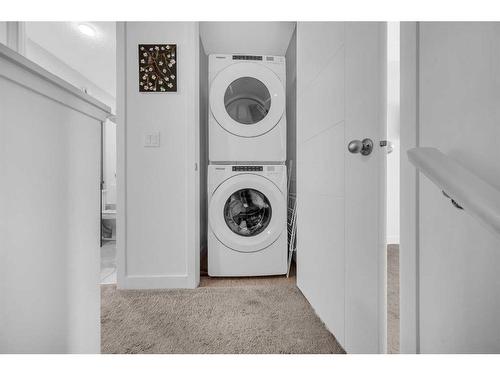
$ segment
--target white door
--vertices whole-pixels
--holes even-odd
[[[321,318],[348,353],[377,353],[386,351],[385,254],[385,148],[380,146],[380,141],[385,139],[385,103],[386,23],[299,22],[297,26],[297,173],[298,221],[297,278],[298,286]],[[373,140],[373,149],[369,156],[347,150],[351,142],[351,151],[359,151],[362,143],[350,141]]]

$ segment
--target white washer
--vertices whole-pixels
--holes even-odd
[[[209,118],[209,161],[214,163],[227,162],[286,162],[286,79],[285,58],[277,56],[221,55],[209,55],[209,101],[210,105]]]
[[[213,276],[255,276],[285,274],[287,270],[287,244],[286,165],[208,165],[208,275]]]

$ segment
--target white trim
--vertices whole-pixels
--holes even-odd
[[[187,288],[193,288],[191,277],[187,275],[149,275],[145,276],[141,275],[128,275],[121,279],[119,286],[119,288],[128,289],[164,289]]]
[[[419,212],[418,207],[419,184],[418,173],[408,160],[406,151],[419,145],[419,94],[418,90],[419,78],[419,53],[418,49],[419,33],[418,22],[401,22],[400,27],[401,62],[400,73],[400,101],[401,105],[400,114],[400,130],[401,134],[400,153],[400,209],[401,213],[400,222],[400,353],[419,353],[419,258],[418,235]]]
[[[127,85],[126,74],[127,69],[126,56],[126,22],[117,22],[116,26],[117,50],[117,95],[116,102],[117,114],[116,121],[117,127],[116,131],[117,143],[117,196],[116,217],[117,239],[116,243],[117,251],[117,286],[120,288],[125,288],[131,284],[126,277],[127,270],[126,257],[126,230],[127,226],[126,219],[126,136],[127,120],[126,111],[127,107],[126,98]]]
[[[199,66],[199,22],[193,22],[188,25],[187,30],[189,37],[193,44],[194,54],[194,59],[189,66],[186,61],[187,69],[187,73],[184,79],[189,82],[186,89],[186,94],[188,98],[193,98],[193,103],[186,99],[186,154],[185,158],[186,164],[186,224],[186,240],[185,238],[186,251],[187,285],[182,286],[188,288],[195,288],[199,285],[200,277],[200,172],[199,132],[200,130],[199,99],[199,89],[200,85]],[[178,287],[173,280],[171,288]]]
[[[379,253],[378,260],[378,289],[379,325],[379,331],[378,335],[379,339],[378,351],[381,355],[387,353],[387,253],[386,230],[387,216],[387,152],[378,152],[379,162],[379,193],[378,206],[377,210],[379,215],[378,220],[378,249]],[[380,82],[379,87],[380,92],[378,109],[379,111],[379,133],[382,139],[387,139],[387,66],[388,62],[387,55],[387,22],[381,22],[378,28],[379,36],[379,68],[380,72],[379,77]]]
[[[387,236],[386,242],[388,243],[386,244],[399,244],[400,242],[400,237],[397,235],[393,235],[395,236]]]
[[[85,114],[99,121],[104,121],[111,113],[110,107],[93,98],[62,79],[51,73],[6,46],[0,44],[0,77],[7,79],[37,93],[69,107],[77,111]]]

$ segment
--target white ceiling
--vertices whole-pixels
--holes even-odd
[[[96,32],[95,38],[82,34],[78,29],[79,22],[26,22],[26,31],[27,37],[77,71],[113,97],[116,96],[116,29],[115,22],[83,22],[92,26]]]
[[[296,26],[296,22],[200,22],[200,36],[206,53],[211,54],[218,53],[223,54],[240,53],[260,55],[274,55],[285,56],[290,40]]]

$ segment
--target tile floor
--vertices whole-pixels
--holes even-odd
[[[115,284],[117,279],[116,254],[116,241],[108,241],[103,243],[103,245],[100,250],[101,252],[101,267],[100,278],[101,284]]]

